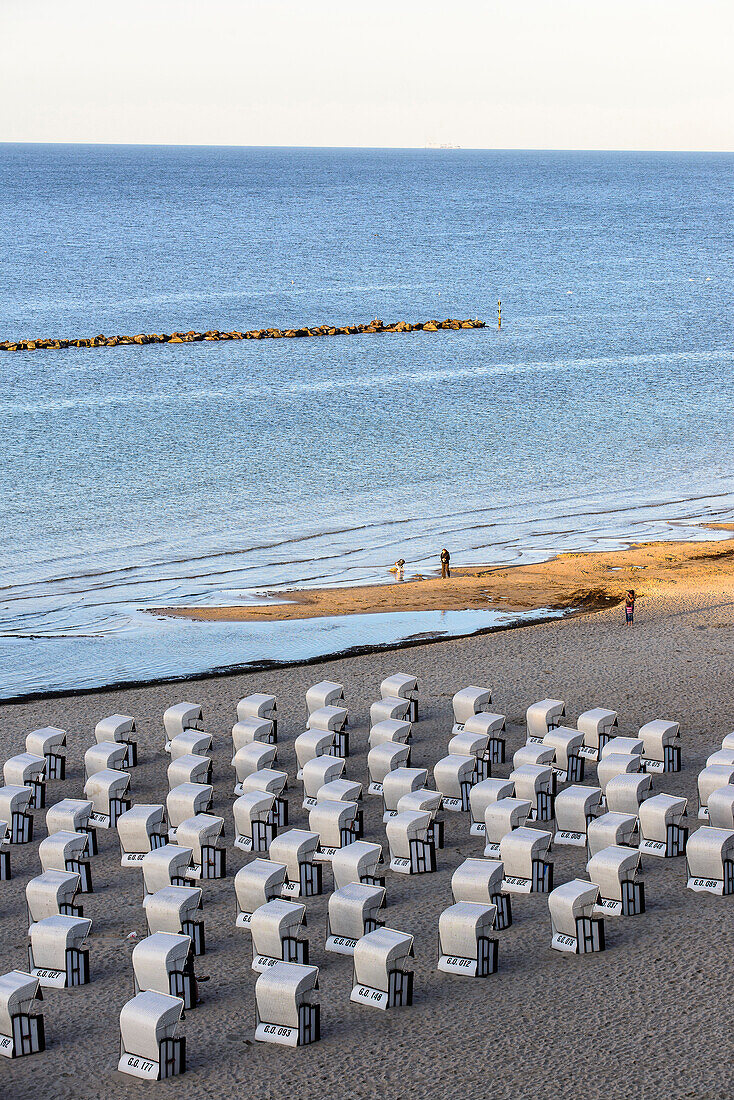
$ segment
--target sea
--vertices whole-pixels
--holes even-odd
[[[78,690],[298,660],[411,639],[469,633],[518,620],[504,609],[368,615],[268,624],[190,622],[149,613],[156,606],[260,603],[293,586],[396,583],[387,568],[402,556],[407,574],[435,572],[443,545],[455,564],[535,562],[562,551],[619,548],[640,539],[702,537],[701,522],[734,519],[734,348],[731,329],[734,155],[718,154],[440,150],[0,145],[0,339],[315,325],[480,317],[487,328],[446,332],[0,353],[0,699]]]

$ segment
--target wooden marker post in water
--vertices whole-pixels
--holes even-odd
[[[502,301],[498,300],[498,329],[501,329],[501,302]]]

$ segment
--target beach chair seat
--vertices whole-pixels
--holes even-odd
[[[369,783],[367,794],[373,796],[382,796],[385,776],[396,769],[408,767],[410,759],[410,745],[402,742],[384,741],[369,749],[367,756],[367,763]]]
[[[270,969],[260,974],[255,984],[256,1021],[255,1040],[293,1047],[307,1045],[320,1040],[320,1006],[318,1000],[318,968],[294,963],[279,962]]]
[[[463,724],[464,728],[462,732],[468,735],[487,736],[487,753],[489,765],[505,763],[506,746],[505,731],[506,721],[505,716],[489,711],[485,711],[470,716]]]
[[[187,729],[176,735],[169,741],[167,751],[173,761],[188,754],[200,756],[211,756],[212,748],[212,735],[202,730]]]
[[[514,796],[514,782],[508,779],[488,778],[473,785],[469,793],[470,811],[470,836],[485,836],[485,812],[488,805],[501,799]]]
[[[25,747],[27,752],[37,756],[44,756],[46,763],[45,775],[47,780],[65,780],[67,735],[65,730],[54,727],[45,727],[29,732],[25,740]]]
[[[298,735],[294,742],[297,765],[296,779],[301,780],[303,776],[303,767],[310,760],[317,758],[322,755],[337,756],[343,759],[343,755],[337,753],[335,736],[332,730],[310,729]]]
[[[555,798],[555,809],[556,831],[554,837],[554,844],[581,847],[585,847],[587,843],[587,832],[589,824],[602,812],[600,787],[572,785],[560,792]]]
[[[92,801],[93,807],[89,817],[89,824],[96,829],[106,829],[115,828],[119,817],[130,808],[131,800],[129,796],[131,780],[129,773],[110,769],[105,769],[90,776],[85,783],[84,792],[85,798]]]
[[[334,750],[336,755],[346,758],[349,754],[349,737],[347,727],[348,711],[342,706],[326,705],[313,711],[309,714],[306,724],[307,730],[330,732],[334,734]]]
[[[476,757],[451,754],[444,757],[434,765],[433,774],[437,791],[441,793],[442,797],[443,808],[451,812],[464,812],[469,810],[469,800],[470,790],[476,778]]]
[[[439,915],[438,971],[482,978],[498,971],[498,940],[490,934],[495,927],[496,909],[492,904],[462,901],[452,904]]]
[[[167,886],[188,886],[193,854],[193,849],[179,845],[168,843],[145,854],[140,864],[143,878],[144,896],[156,893]]]
[[[287,878],[282,890],[282,896],[287,899],[320,895],[322,891],[322,864],[315,859],[320,837],[318,833],[300,829],[290,829],[274,838],[270,846],[270,860],[284,864],[287,870]]]
[[[135,993],[152,991],[183,999],[185,1011],[195,1009],[198,999],[192,942],[189,936],[175,933],[156,932],[137,943],[133,948],[131,960],[133,969]]]
[[[94,802],[89,799],[63,799],[48,808],[46,814],[46,827],[49,835],[59,831],[74,832],[84,832],[87,836],[87,855],[92,856],[97,854],[98,848],[96,831],[91,821],[91,817],[94,810]]]
[[[37,1001],[42,1000],[39,978],[22,971],[14,970],[0,976],[0,1055],[9,1058],[14,1058],[45,1051],[45,1037],[44,1016],[37,1008]]]
[[[598,762],[599,753],[604,744],[615,735],[618,724],[618,716],[616,711],[605,708],[593,708],[579,715],[577,722],[577,730],[583,734],[583,745],[580,751],[580,755],[593,762]]]
[[[267,740],[271,743],[277,743],[278,714],[276,696],[264,693],[254,693],[239,700],[237,707],[237,715],[238,723],[243,723],[251,719],[260,722],[268,722],[270,726],[270,732]]]
[[[584,777],[584,757],[580,754],[583,746],[583,734],[579,731],[563,726],[557,726],[546,733],[543,744],[554,750],[554,757],[552,763],[557,782],[577,784],[582,782]]]
[[[551,891],[548,897],[552,936],[551,947],[560,951],[576,954],[599,952],[605,949],[604,919],[597,915],[597,905],[600,891],[596,884],[578,878],[562,884]]]
[[[279,898],[286,883],[286,865],[266,859],[257,858],[240,869],[235,876],[234,883],[237,906],[236,927],[250,930],[252,915],[258,908],[275,899]]]
[[[716,764],[707,766],[699,773],[697,780],[699,809],[697,818],[708,822],[709,816],[708,804],[713,792],[734,782],[734,763],[730,764]]]
[[[267,852],[272,841],[278,830],[275,804],[276,798],[275,794],[264,791],[249,791],[238,797],[234,802],[232,807],[234,820],[234,847],[247,852]]]
[[[187,729],[201,729],[203,725],[203,717],[201,705],[185,702],[181,702],[166,709],[163,716],[163,721],[166,738],[165,748],[168,752],[168,744],[173,737]]]
[[[643,801],[639,808],[639,851],[644,854],[667,858],[677,857],[685,853],[688,834],[688,829],[684,822],[686,817],[687,799],[661,793]]]
[[[204,783],[186,782],[174,786],[169,792],[166,798],[166,813],[169,825],[169,841],[175,840],[178,827],[182,822],[200,813],[206,813],[211,807],[213,799],[213,785]]]
[[[532,808],[532,804],[529,800],[512,797],[507,797],[488,804],[485,810],[485,840],[484,857],[491,859],[499,858],[501,839],[513,830],[525,826]]]
[[[644,883],[638,879],[640,864],[640,854],[638,850],[616,845],[611,845],[594,854],[587,863],[586,868],[590,881],[599,887],[599,896],[594,907],[595,915],[604,916],[638,915],[645,911],[645,900]]]
[[[734,893],[734,830],[717,828],[710,826],[702,826],[689,836],[686,851],[687,875],[688,873],[687,887],[696,892],[707,892],[719,896],[727,896]]]
[[[555,780],[552,768],[546,765],[534,764],[524,764],[514,769],[510,774],[509,778],[514,784],[516,798],[530,801],[531,807],[528,820],[533,821],[550,821],[554,815],[555,791]]]
[[[334,801],[318,801],[309,811],[309,830],[319,835],[319,844],[314,859],[323,862],[330,862],[337,851],[351,844],[362,836],[362,815],[356,802]]]
[[[31,925],[29,932],[29,946],[28,950],[29,968],[31,975],[38,978],[41,986],[45,988],[67,988],[86,984],[90,981],[89,962],[89,948],[85,945],[93,922],[87,918],[60,914],[47,917]]]
[[[390,769],[384,776],[382,781],[383,789],[383,824],[398,813],[397,807],[398,801],[403,795],[424,787],[427,781],[428,775],[427,769],[419,768],[412,768],[402,765]]]
[[[370,750],[378,745],[386,743],[399,743],[406,744],[412,739],[412,727],[410,722],[396,719],[387,719],[371,726],[368,742],[368,746]]]
[[[232,728],[233,751],[235,755],[238,750],[244,746],[257,742],[270,745],[277,743],[273,735],[273,726],[269,720],[253,717],[249,717],[235,723]]]
[[[303,784],[303,795],[302,808],[309,810],[317,805],[317,797],[318,791],[324,784],[342,777],[346,764],[345,759],[329,754],[323,754],[305,762],[301,771],[301,777]]]
[[[309,958],[309,944],[304,932],[306,908],[304,904],[278,898],[266,902],[253,911],[250,922],[250,929],[252,936],[252,970],[260,973],[271,968],[279,961],[308,964]]]
[[[456,692],[452,699],[452,705],[454,720],[452,728],[452,736],[464,731],[466,722],[478,714],[488,712],[491,701],[491,689],[482,686],[470,685]]]
[[[335,889],[340,889],[353,882],[381,886],[385,886],[385,877],[379,873],[380,867],[383,863],[382,845],[359,840],[334,853],[331,863]]]
[[[83,908],[77,899],[80,887],[80,875],[76,872],[53,869],[44,872],[28,881],[25,891],[29,926],[47,917],[56,915],[75,916],[83,916]]]
[[[350,997],[350,1001],[383,1010],[393,1007],[411,1006],[413,995],[413,974],[409,960],[413,958],[413,935],[381,926],[360,938],[354,948],[353,986]]]
[[[611,846],[636,847],[637,843],[638,819],[636,815],[616,812],[604,812],[590,822],[587,827],[587,849],[590,857],[607,847]]]
[[[390,852],[390,869],[401,874],[415,874],[430,873],[436,871],[436,850],[435,841],[431,833],[432,820],[430,812],[418,811],[403,811],[390,818],[385,826]]]
[[[121,850],[121,867],[140,866],[146,853],[163,846],[167,843],[168,831],[165,808],[162,804],[137,804],[121,815],[117,821],[117,829]]]
[[[45,807],[46,784],[46,759],[44,755],[28,752],[23,752],[7,759],[3,765],[3,774],[4,784],[9,787],[28,787],[32,793],[28,809],[36,809]]]
[[[634,772],[615,775],[607,782],[605,796],[605,804],[608,811],[630,814],[637,816],[642,803],[652,795],[652,777],[645,773],[638,773]]]
[[[502,888],[504,869],[502,862],[498,860],[474,858],[467,858],[457,867],[452,876],[451,887],[454,902],[466,901],[493,905],[496,911],[495,920],[495,928],[502,930],[510,926],[512,922],[511,900],[508,894],[503,893]]]
[[[42,872],[52,870],[74,872],[80,876],[80,892],[85,893],[93,892],[89,862],[85,857],[87,853],[87,835],[83,833],[58,831],[45,838],[40,842],[38,851]]]
[[[328,903],[326,951],[346,955],[352,955],[357,942],[364,935],[383,925],[379,918],[379,910],[385,906],[385,887],[352,882],[341,888],[336,889],[329,897]]]
[[[345,698],[343,685],[330,681],[324,680],[310,687],[306,693],[307,716],[320,709],[327,706],[339,706],[343,703]]]
[[[645,724],[639,729],[639,736],[643,742],[643,768],[648,772],[665,773],[681,771],[681,744],[679,723],[665,720],[655,720]]]
[[[287,773],[282,771],[268,768],[261,768],[247,776],[242,783],[242,793],[245,794],[251,791],[264,791],[275,794],[275,823],[279,829],[287,827],[289,818],[289,806],[286,792],[288,788]]]
[[[181,785],[187,783],[209,785],[212,778],[212,761],[209,756],[187,753],[171,761],[167,768],[167,775],[169,792]]]
[[[734,784],[731,783],[713,790],[708,800],[708,824],[718,829],[734,829]]]
[[[565,716],[565,704],[562,700],[546,698],[531,705],[526,712],[527,744],[541,743],[549,730],[559,725],[561,718]]]
[[[187,875],[188,879],[219,879],[226,876],[226,851],[224,847],[224,818],[206,813],[199,813],[181,822],[177,829],[176,838],[177,844],[192,850],[192,865]]]
[[[120,1031],[121,1035],[120,1056],[117,1067],[118,1071],[144,1080],[161,1080],[184,1073],[186,1066],[185,1037],[176,1037],[176,1030],[184,1009],[184,999],[149,990],[137,994],[124,1005],[120,1013]]]
[[[599,760],[597,767],[597,781],[604,795],[608,783],[613,777],[624,774],[633,774],[641,771],[641,755],[636,753],[610,753]],[[608,745],[614,743],[610,741]]]
[[[203,917],[200,916],[202,909],[202,891],[200,887],[172,885],[162,887],[154,893],[147,894],[143,901],[149,935],[158,932],[165,932],[190,936],[195,956],[205,955],[205,933]]]
[[[550,833],[524,827],[519,827],[505,835],[500,842],[500,858],[504,868],[504,875],[502,886],[502,893],[549,893],[553,886],[553,864],[548,858],[552,837]]]
[[[95,739],[97,743],[108,742],[116,742],[125,744],[127,748],[127,754],[123,766],[125,770],[138,764],[138,747],[136,737],[136,725],[135,720],[132,716],[115,714],[100,720],[95,727]]]
[[[345,801],[362,802],[362,784],[345,778],[338,778],[325,782],[318,790],[316,796],[317,802],[326,801]]]
[[[411,723],[418,720],[418,682],[416,677],[407,674],[395,673],[383,679],[380,685],[380,694],[382,699],[398,698],[407,699],[410,703],[408,718]]]
[[[8,824],[8,829],[5,835],[5,844],[25,844],[31,842],[33,835],[33,817],[30,811],[34,793],[31,787],[7,784],[0,788],[0,819]]]

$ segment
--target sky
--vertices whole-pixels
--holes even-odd
[[[227,145],[418,147],[434,142],[479,148],[734,150],[734,0],[429,0],[372,0],[205,0],[0,0],[0,142],[88,142]]]

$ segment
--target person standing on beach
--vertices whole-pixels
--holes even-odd
[[[625,608],[626,624],[633,624],[634,612],[634,608],[636,596],[634,590],[628,590],[625,599]]]
[[[450,556],[449,551],[445,548],[443,548],[440,555],[441,567],[441,578],[450,578]]]

